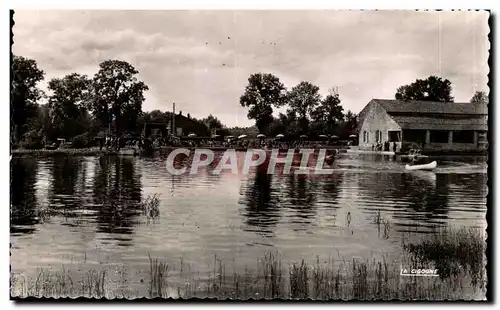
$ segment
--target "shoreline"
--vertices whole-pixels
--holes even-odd
[[[82,149],[71,148],[51,150],[47,149],[15,149],[10,151],[12,155],[25,155],[46,156],[69,155],[96,156],[101,156],[105,155],[114,156],[135,156],[133,155],[121,155],[114,151],[100,150],[99,147],[94,147],[90,148],[80,148]],[[226,147],[201,147],[183,146],[179,147],[173,146],[168,146],[153,150],[152,153],[170,151],[175,149],[182,148],[190,150],[194,150],[200,148],[216,151],[225,151],[231,149],[240,152],[245,152],[252,149],[256,149],[258,148]],[[328,146],[323,148],[312,148],[315,149],[322,149],[333,150],[337,149],[341,151],[341,153],[347,151],[345,148],[333,146]],[[136,149],[137,155],[145,151]],[[280,151],[286,151],[289,149],[280,149]],[[273,150],[272,148],[267,150]]]
[[[88,156],[133,156],[135,155],[118,154],[114,151],[108,151],[104,149],[99,149],[99,147],[92,147],[90,148],[70,148],[50,150],[48,149],[18,149],[10,150],[11,155],[51,156],[69,156],[73,155]],[[391,155],[404,155],[400,152],[382,151],[376,151],[352,149],[336,146],[327,146],[323,149],[332,150],[338,150],[342,153],[347,154],[358,154]],[[475,152],[453,151],[444,151],[436,152],[427,152],[426,155],[433,156],[447,156],[451,155],[462,156],[489,156],[488,152]],[[245,152],[250,149],[257,149],[255,148],[245,148],[237,147],[233,148],[229,147],[203,147],[204,149],[208,149],[214,151],[225,151],[229,149],[233,149],[239,152]],[[152,154],[167,152],[181,147],[167,146],[152,151]],[[200,147],[183,146],[182,148],[193,150]],[[146,151],[137,150],[137,156]],[[280,151],[286,151],[289,149],[280,149]],[[316,150],[321,148],[312,148]]]

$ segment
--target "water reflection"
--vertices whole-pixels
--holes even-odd
[[[243,188],[244,196],[240,203],[245,205],[243,212],[245,223],[249,227],[245,230],[256,232],[264,236],[269,237],[273,235],[275,227],[280,218],[280,214],[279,210],[277,192],[272,186],[272,175],[267,174],[267,169],[264,167],[256,169],[254,175],[250,175],[247,180],[243,182]]]
[[[35,187],[38,164],[37,160],[30,158],[13,158],[11,161],[11,182],[10,186],[11,202],[11,224],[10,228],[11,234],[24,234],[33,233],[35,230],[35,226],[39,221],[36,212],[37,208],[36,191]]]
[[[316,213],[315,203],[317,199],[316,187],[319,181],[315,182],[310,180],[308,175],[298,175],[292,174],[287,176],[286,189],[286,195],[284,198],[286,206],[295,212],[290,217],[289,223],[298,224],[293,226],[293,230],[307,230],[309,225],[312,223]]]
[[[52,176],[48,192],[48,208],[51,216],[60,215],[64,217],[65,219],[77,217],[82,209],[82,194],[80,190],[82,183],[78,184],[78,180],[83,176],[81,174],[82,158],[66,156],[59,157],[53,157],[48,164],[51,170],[51,174]],[[73,221],[72,224],[77,224],[79,221]]]
[[[482,225],[486,211],[487,175],[475,165],[452,162],[441,165],[437,172],[407,172],[399,163],[386,158],[347,156],[335,161],[333,174],[325,176],[309,175],[268,175],[266,165],[247,174],[233,174],[226,169],[219,175],[212,175],[215,164],[200,169],[198,174],[173,176],[167,172],[164,159],[153,161],[141,158],[93,157],[13,158],[11,162],[11,229],[12,243],[25,255],[18,260],[32,264],[25,257],[53,262],[65,255],[86,252],[98,261],[107,255],[115,255],[113,259],[136,263],[153,251],[160,257],[166,255],[181,256],[185,253],[195,253],[189,258],[201,260],[217,252],[236,253],[254,259],[247,251],[263,250],[257,246],[270,244],[296,258],[313,246],[315,255],[331,255],[332,244],[362,256],[377,247],[391,243],[377,235],[384,236],[384,222],[374,226],[373,219],[380,212],[381,219],[391,221],[391,241],[409,229],[424,234],[431,226],[460,225],[465,226]],[[153,193],[160,196],[160,215],[157,221],[148,224],[139,206],[141,201]],[[28,240],[33,236],[54,241],[62,235],[66,238],[66,246],[56,245],[50,242],[36,244]],[[47,208],[51,211],[50,221],[39,220],[36,209]],[[191,158],[179,156],[176,160],[176,168],[189,167]],[[253,244],[256,248],[248,250],[244,244]],[[273,242],[262,242],[266,238],[271,238]],[[30,238],[21,237],[30,232]]]

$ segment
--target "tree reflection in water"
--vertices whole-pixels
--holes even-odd
[[[123,236],[132,234],[134,225],[138,223],[137,218],[141,213],[140,207],[141,197],[141,187],[140,176],[136,174],[135,167],[133,159],[116,157],[104,157],[99,159],[99,163],[96,168],[93,192],[94,200],[94,204],[97,212],[98,232],[108,233],[112,239],[123,241],[130,241],[130,238]]]
[[[37,206],[36,193],[36,177],[38,169],[38,163],[37,159],[31,158],[12,158],[10,162],[11,164],[11,177],[10,181],[11,209],[11,221],[10,228],[11,234],[29,234],[35,232],[35,226],[39,221],[39,220],[36,214]]]
[[[243,212],[245,219],[245,223],[249,226],[245,230],[255,232],[266,237],[272,237],[274,233],[274,229],[280,218],[280,214],[278,205],[279,201],[276,190],[272,188],[272,182],[273,176],[267,173],[267,167],[263,165],[254,170],[255,172],[253,176],[249,173],[248,177],[243,186],[244,195],[240,203],[245,205]]]

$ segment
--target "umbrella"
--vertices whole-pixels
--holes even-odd
[[[321,138],[328,138],[326,135],[322,134],[317,137]]]
[[[331,135],[331,138],[334,139],[338,139],[338,136],[334,135]]]
[[[196,134],[192,133],[188,134],[188,137],[196,137]]]
[[[278,138],[284,138],[284,135],[283,134],[279,134],[275,137]]]
[[[263,134],[259,134],[258,133],[257,138],[264,138],[267,137]]]
[[[357,136],[353,134],[348,137],[350,138],[356,138]]]
[[[301,139],[305,139],[309,137],[306,135],[301,135],[300,137]]]
[[[243,135],[245,134],[241,135],[237,138],[239,139],[242,139],[247,137],[247,135]]]

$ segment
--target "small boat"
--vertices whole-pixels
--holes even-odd
[[[418,160],[423,160],[428,159],[428,156],[424,155],[421,154],[421,150],[416,149],[412,149],[407,153],[409,154],[402,154],[400,157],[402,162],[414,162],[415,160],[420,161]]]
[[[438,162],[434,161],[427,164],[420,164],[410,165],[406,164],[405,169],[408,170],[432,170],[436,168],[437,167],[437,163]]]
[[[44,147],[48,150],[54,150],[58,148],[58,145],[55,143],[51,143],[53,144],[47,145]]]

